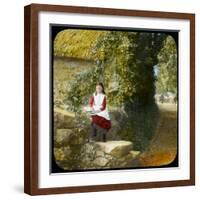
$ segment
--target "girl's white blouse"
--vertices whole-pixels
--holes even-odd
[[[97,96],[95,93],[93,94],[94,100],[93,107],[96,112],[97,110],[97,114],[96,115],[103,117],[108,120],[110,120],[110,117],[108,112],[107,105],[106,107],[103,111],[99,110],[101,109],[103,105],[103,101],[105,96],[105,94],[101,93],[97,93]]]

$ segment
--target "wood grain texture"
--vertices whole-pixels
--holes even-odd
[[[71,6],[53,5],[37,4],[32,4],[24,7],[24,13],[24,192],[31,195],[69,193],[103,191],[118,190],[123,190],[145,188],[172,187],[174,186],[195,185],[195,14],[151,11],[137,10],[114,9],[108,8],[85,7]],[[101,185],[69,187],[51,188],[47,188],[43,189],[38,187],[38,108],[38,63],[38,13],[41,11],[67,12],[74,13],[79,13],[98,14],[107,15],[130,16],[165,18],[184,19],[188,19],[190,23],[190,90],[191,94],[190,99],[190,180],[167,181],[158,182],[111,184]]]

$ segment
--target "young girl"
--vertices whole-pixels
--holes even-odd
[[[91,108],[93,112],[93,113],[91,116],[92,120],[91,124],[91,128],[90,141],[92,141],[97,134],[97,130],[100,131],[102,140],[105,142],[106,142],[106,135],[109,130],[111,127],[111,122],[107,108],[106,103],[106,97],[103,84],[102,83],[98,83],[96,86],[96,91],[90,99],[89,101],[89,105]]]

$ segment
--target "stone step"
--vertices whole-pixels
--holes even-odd
[[[120,157],[125,155],[129,153],[133,148],[133,143],[129,141],[125,141],[121,140],[119,141],[114,141],[100,142],[96,142],[96,145],[99,146],[100,149],[106,153],[112,155],[116,157]]]

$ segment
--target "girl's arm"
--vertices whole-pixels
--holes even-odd
[[[92,107],[93,107],[94,100],[94,96],[92,96],[89,101],[89,106]]]

